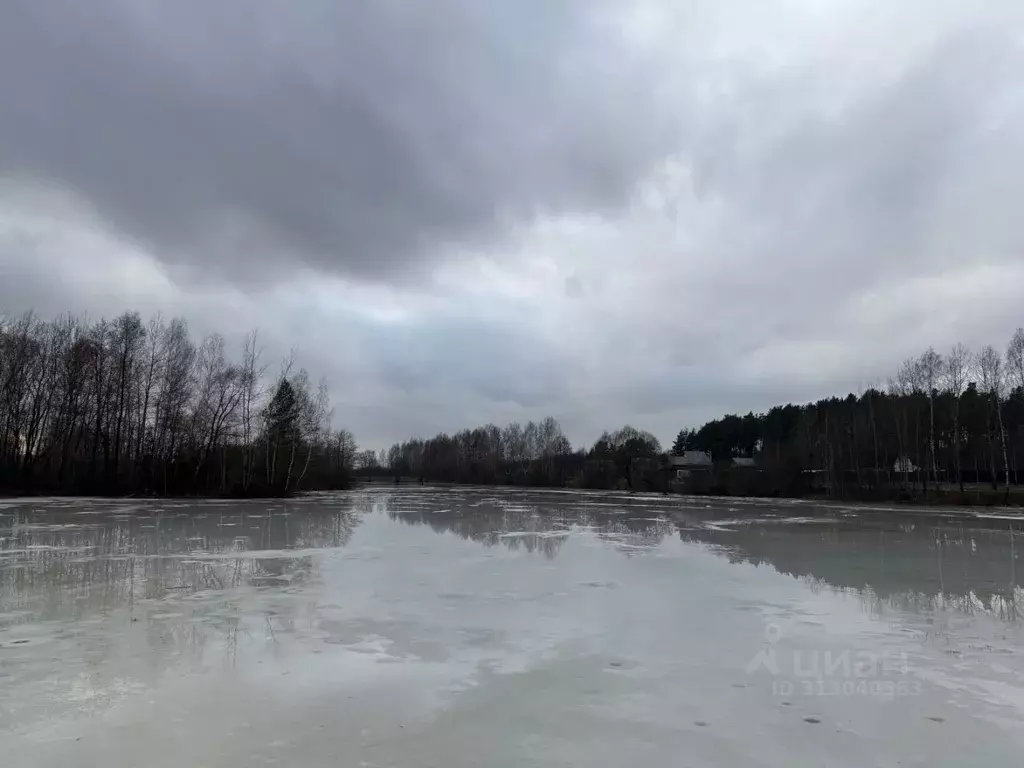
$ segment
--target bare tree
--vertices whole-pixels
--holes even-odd
[[[923,391],[923,380],[918,360],[910,359],[903,362],[899,367],[895,378],[889,381],[890,392],[901,406],[896,414],[898,440],[900,447],[900,456],[899,460],[904,478],[905,487],[909,480],[909,469],[910,465],[907,445],[910,441],[910,435],[908,409],[914,413],[914,439],[915,451],[919,445],[919,419],[915,399]],[[916,454],[917,464],[921,466],[920,455]]]
[[[162,485],[166,494],[168,485],[168,470],[173,468],[189,422],[188,407],[193,398],[194,365],[196,358],[196,348],[189,337],[188,328],[183,319],[173,319],[164,334],[161,351],[162,367],[156,406],[157,410],[154,454],[159,460],[162,472]]]
[[[936,391],[944,374],[945,363],[942,357],[930,346],[922,355],[918,364],[921,379],[928,397],[929,411],[929,470],[932,475],[933,484],[937,482],[937,474],[935,450],[935,422],[934,403]]]
[[[258,400],[263,394],[260,388],[267,367],[259,363],[262,351],[258,344],[258,330],[253,330],[246,338],[244,345],[240,385],[241,437],[243,456],[242,487],[246,491],[250,488],[254,476],[256,456],[255,426],[254,421]]]
[[[34,465],[46,452],[44,439],[55,404],[56,396],[55,382],[59,364],[60,335],[55,324],[39,323],[36,327],[28,365],[24,370],[26,386],[23,391],[22,414],[24,428],[20,430],[22,454],[20,464],[20,473],[28,478]]]
[[[1011,388],[1024,391],[1024,328],[1018,327],[1014,333],[1007,347],[1006,358],[1006,372]]]
[[[961,344],[956,344],[950,351],[946,359],[944,382],[945,387],[951,396],[953,431],[953,447],[956,482],[963,493],[963,483],[961,467],[961,439],[960,408],[962,399],[972,367],[972,356],[968,348]]]
[[[524,457],[526,461],[532,461],[541,457],[541,442],[540,440],[538,426],[531,420],[525,426],[523,430],[523,435]]]
[[[380,464],[377,452],[371,449],[367,449],[356,453],[354,460],[354,465],[357,470],[371,471],[380,468]]]
[[[151,319],[146,331],[145,347],[142,353],[141,372],[137,384],[138,388],[137,401],[139,410],[136,422],[136,462],[141,461],[144,457],[152,454],[153,448],[154,430],[150,423],[151,408],[155,401],[155,396],[159,373],[163,364],[162,349],[163,340],[166,329],[162,317],[158,314]]]
[[[122,439],[126,433],[130,436],[132,430],[124,428],[131,415],[130,401],[131,389],[130,383],[136,376],[136,367],[141,345],[145,336],[145,330],[138,312],[126,312],[114,321],[111,336],[112,354],[116,371],[114,419],[113,463],[109,468],[113,476],[115,486],[119,475],[122,450]]]
[[[136,312],[124,312],[112,322],[64,316],[45,322],[29,312],[17,319],[0,318],[0,491],[45,489],[66,492],[111,493],[160,490],[165,493],[197,493],[240,488],[248,492],[258,443],[278,444],[253,426],[253,412],[259,408],[262,371],[254,333],[247,341],[240,365],[228,360],[223,338],[214,333],[196,349],[184,320],[176,319],[167,324],[157,315],[145,326]],[[303,483],[344,487],[356,448],[350,433],[342,434],[336,445],[327,437],[332,416],[325,382],[311,394],[305,372],[293,378],[299,385],[299,400],[293,398],[282,434],[290,471],[277,491],[292,487],[295,469]]]
[[[502,439],[503,457],[505,461],[513,464],[520,465],[527,460],[527,450],[522,427],[518,422],[511,422],[502,430]]]
[[[278,460],[283,440],[294,440],[295,422],[297,418],[297,410],[296,395],[289,377],[296,358],[296,353],[293,348],[281,363],[273,398],[268,403],[263,412],[266,454],[266,481],[268,486],[272,487],[276,486]],[[290,467],[283,486],[287,487]]]
[[[879,446],[877,428],[875,418],[874,401],[874,395],[877,390],[875,383],[869,386],[861,388],[860,397],[859,399],[867,404],[868,414],[868,420],[872,438],[871,442],[872,450],[873,471],[871,475],[872,488],[878,485],[880,471]]]
[[[355,464],[356,456],[358,449],[354,435],[348,429],[339,429],[334,434],[333,441],[336,452],[335,457],[335,463],[338,468],[348,472],[355,468]]]
[[[1016,398],[1018,403],[1024,399],[1024,328],[1017,327],[1007,347],[1006,356],[1006,370],[1008,382],[1008,396]],[[1017,450],[1021,443],[1021,438],[1024,434],[1024,428],[1018,423],[1014,435],[1012,462],[1015,484],[1017,480],[1018,462],[1017,455]]]
[[[212,456],[220,449],[222,457],[224,448],[222,443],[237,414],[238,405],[242,397],[244,388],[244,376],[241,367],[227,364],[224,348],[224,339],[218,333],[205,339],[199,350],[197,369],[197,398],[193,410],[193,420],[198,425],[199,441],[197,448],[198,454],[194,474],[198,478]],[[222,491],[225,479],[222,471],[221,479]]]
[[[303,434],[303,438],[306,444],[306,455],[303,467],[296,481],[296,485],[300,484],[305,477],[314,451],[322,448],[325,437],[328,433],[332,414],[330,410],[328,388],[326,380],[321,379],[315,397],[306,397],[300,418]]]
[[[988,395],[999,442],[1001,446],[1007,497],[1009,497],[1009,471],[1006,444],[1006,437],[1002,419],[1002,397],[1004,382],[1003,362],[999,354],[992,345],[985,346],[976,358],[976,365],[982,388]],[[994,444],[990,437],[990,454],[992,470],[992,485],[996,487],[998,470],[996,466]]]
[[[286,471],[284,488],[287,492],[291,486],[296,457],[303,441],[309,437],[309,426],[311,406],[311,398],[308,374],[304,369],[300,369],[299,374],[291,379],[292,389],[295,399],[294,414],[295,426],[290,443],[289,457]]]

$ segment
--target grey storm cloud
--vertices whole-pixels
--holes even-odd
[[[456,315],[418,323],[415,327],[381,330],[369,336],[362,359],[375,361],[383,378],[410,392],[423,388],[438,389],[448,392],[473,391],[496,403],[505,402],[528,408],[541,407],[567,397],[565,389],[566,366],[563,358],[542,339],[524,335],[512,322],[500,323]]]
[[[117,313],[127,308],[187,315],[196,334],[223,331],[235,346],[249,327],[264,328],[268,364],[297,347],[301,364],[331,379],[339,419],[369,445],[482,423],[556,415],[576,442],[628,421],[668,441],[677,429],[729,411],[744,412],[882,383],[903,358],[931,346],[998,344],[1020,321],[1018,292],[1024,269],[1019,202],[1024,195],[1023,4],[1018,0],[900,0],[764,0],[148,0],[0,0],[0,311]]]
[[[401,279],[447,243],[486,242],[508,222],[539,212],[616,207],[626,199],[636,176],[665,154],[678,137],[674,120],[643,87],[643,59],[628,55],[613,29],[598,23],[605,0],[373,2],[242,0],[15,0],[3,5],[0,38],[0,175],[58,185],[81,197],[108,225],[143,244],[164,263],[228,273],[237,281],[260,281],[295,258],[314,269],[374,280]]]

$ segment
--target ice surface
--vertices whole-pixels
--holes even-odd
[[[985,515],[730,499],[691,499],[641,495],[455,488],[385,488],[275,502],[6,500],[0,511],[0,758],[4,766],[224,766],[259,765],[572,766],[1015,765],[1024,754],[1024,634],[1020,520],[1002,512]]]

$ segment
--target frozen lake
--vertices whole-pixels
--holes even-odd
[[[1016,765],[1024,756],[1024,604],[1021,521],[1002,517],[666,497],[399,487],[274,502],[0,500],[0,763],[12,766],[584,766],[912,766]]]

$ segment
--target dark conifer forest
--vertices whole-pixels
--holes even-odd
[[[1014,487],[1024,476],[1024,332],[1018,328],[1002,353],[991,345],[975,351],[958,344],[943,355],[932,349],[902,363],[885,384],[807,404],[780,404],[762,413],[729,414],[698,427],[680,429],[666,454],[653,434],[627,426],[603,434],[592,446],[573,450],[555,418],[503,427],[488,425],[394,445],[379,462],[397,474],[438,481],[667,490],[719,493],[876,499],[895,498],[934,499],[958,503],[1018,501]],[[689,452],[706,453],[712,462],[701,482],[680,488],[674,481],[672,456],[681,457]]]

